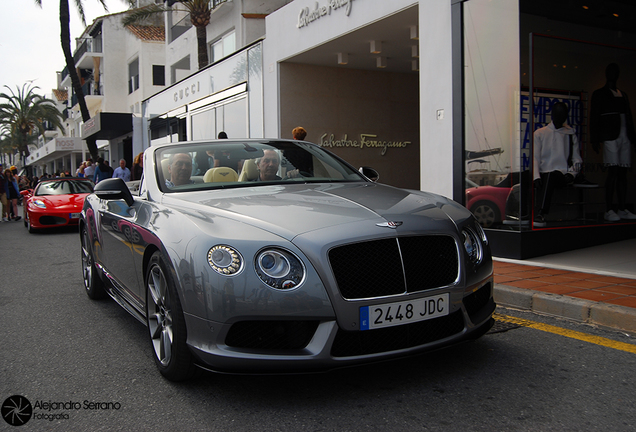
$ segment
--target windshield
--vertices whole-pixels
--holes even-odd
[[[334,182],[367,181],[353,167],[316,145],[299,141],[222,141],[170,146],[155,152],[155,161],[160,187],[164,192],[234,187],[253,186],[257,184],[287,184],[297,182]]]
[[[72,194],[93,193],[93,183],[86,180],[76,180],[60,180],[44,182],[40,183],[37,187],[34,194],[36,196],[42,196],[59,195]]]

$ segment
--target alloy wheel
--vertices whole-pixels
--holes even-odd
[[[148,295],[147,304],[147,308],[148,326],[153,347],[157,358],[163,366],[168,366],[172,358],[173,338],[173,324],[170,297],[166,278],[160,266],[156,264],[150,269],[147,285],[147,291]]]

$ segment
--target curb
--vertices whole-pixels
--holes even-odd
[[[585,300],[558,294],[553,294],[527,289],[495,284],[494,293],[494,300],[498,305],[511,307],[559,317],[583,323],[593,324],[629,332],[636,333],[636,309],[629,307]]]

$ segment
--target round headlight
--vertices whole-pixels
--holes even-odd
[[[281,249],[266,249],[257,254],[255,262],[255,270],[260,279],[266,284],[272,288],[286,290],[296,288],[304,281],[305,275],[305,270],[303,264],[295,255],[288,251]]]
[[[241,269],[243,265],[243,260],[240,254],[234,249],[228,246],[222,245],[217,245],[210,249],[207,256],[209,265],[211,266],[213,270],[222,275],[232,275],[238,273]]]
[[[483,257],[483,247],[481,242],[476,233],[470,228],[464,228],[464,230],[462,231],[464,239],[464,247],[468,256],[473,264],[479,264]]]
[[[275,278],[282,278],[289,274],[291,266],[287,258],[281,253],[277,251],[267,251],[260,254],[258,258],[258,262],[259,266],[266,275]]]

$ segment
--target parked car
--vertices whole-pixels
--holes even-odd
[[[466,190],[466,206],[475,216],[482,227],[489,228],[501,222],[506,213],[506,201],[512,186],[518,182],[518,173],[511,173],[501,181],[493,186],[480,186],[472,182],[467,179],[467,186],[470,185]]]
[[[33,189],[27,189],[20,192],[23,198],[23,216],[24,224],[30,233],[43,228],[59,227],[78,224],[85,197],[93,192],[94,183],[90,180],[85,178],[56,178],[42,181]]]
[[[81,247],[85,292],[95,300],[108,294],[147,327],[155,365],[166,378],[177,381],[190,378],[198,367],[223,372],[264,372],[285,373],[322,370],[412,355],[483,335],[493,324],[493,267],[487,237],[470,212],[453,201],[430,193],[403,190],[370,181],[379,174],[368,167],[359,171],[319,146],[301,141],[273,140],[223,140],[154,145],[144,152],[144,178],[135,197],[120,178],[100,181],[84,203],[80,224]],[[208,166],[202,175],[191,176],[195,159]]]

